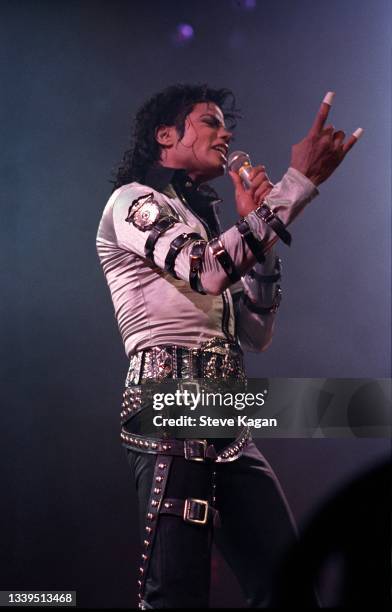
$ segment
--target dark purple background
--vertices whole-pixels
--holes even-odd
[[[134,606],[138,545],[135,493],[119,441],[119,405],[127,364],[113,316],[112,307],[95,251],[95,236],[101,212],[110,192],[109,175],[127,145],[130,120],[138,105],[149,95],[175,81],[200,81],[233,88],[244,115],[234,145],[249,151],[254,161],[265,164],[275,182],[288,166],[291,144],[305,136],[326,90],[338,92],[330,119],[348,132],[362,125],[366,133],[333,178],[320,189],[321,194],[292,228],[293,247],[279,250],[284,260],[284,295],[274,341],[267,353],[248,355],[248,373],[254,377],[384,377],[390,373],[389,179],[390,87],[390,6],[388,2],[258,0],[252,10],[245,10],[246,3],[227,0],[50,2],[0,2],[2,152],[1,169],[2,217],[2,408],[2,540],[0,589],[77,589],[80,606]],[[302,522],[342,484],[389,452],[387,440],[348,439],[344,440],[271,440],[259,443],[279,475],[297,519]],[[236,218],[229,179],[223,177],[214,184],[225,198],[224,225],[229,226]],[[214,604],[238,602],[227,580],[216,585]],[[179,47],[175,29],[182,22],[194,28],[194,38]]]

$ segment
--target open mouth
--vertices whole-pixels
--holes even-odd
[[[216,145],[213,147],[212,148],[217,151],[223,156],[225,160],[227,160],[228,148],[228,146],[223,144],[219,144],[221,145]]]

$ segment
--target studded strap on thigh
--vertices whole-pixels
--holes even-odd
[[[157,530],[159,514],[166,487],[173,458],[172,456],[165,456],[157,455],[155,465],[150,495],[147,507],[145,520],[144,535],[142,546],[143,550],[141,558],[141,564],[139,568],[139,576],[138,583],[139,591],[138,596],[140,609],[144,609],[143,597],[148,570],[149,563]]]

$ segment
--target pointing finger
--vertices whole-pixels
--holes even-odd
[[[319,134],[323,127],[327,119],[332,103],[335,93],[333,92],[328,92],[324,98],[309,133],[310,135],[314,135]]]

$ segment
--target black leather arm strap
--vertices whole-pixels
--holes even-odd
[[[251,278],[263,283],[269,284],[275,283],[281,279],[282,262],[280,257],[276,256],[275,261],[275,267],[276,273],[268,275],[259,274],[253,269],[250,270],[247,275]]]
[[[167,254],[165,260],[165,270],[171,274],[174,278],[178,278],[175,272],[175,261],[181,250],[181,249],[193,239],[202,239],[199,233],[183,233],[176,237],[171,243]]]
[[[191,249],[190,256],[190,272],[189,279],[190,285],[193,290],[203,294],[205,294],[201,287],[200,277],[200,273],[204,254],[207,244],[206,240],[197,240],[194,244]]]
[[[280,280],[281,278],[281,274],[282,273],[278,272],[277,273],[269,275],[261,275],[255,274],[254,278],[258,279],[259,281],[267,284],[271,284],[276,282]]]
[[[252,232],[248,222],[245,218],[241,218],[236,224],[236,226],[239,232],[254,256],[258,262],[263,263],[265,259],[262,242],[254,236]]]
[[[289,246],[291,243],[291,237],[290,233],[286,230],[285,226],[281,220],[277,216],[266,204],[262,203],[254,212],[267,224],[268,224],[282,241]]]
[[[209,241],[208,245],[212,252],[214,256],[217,259],[232,283],[234,283],[240,280],[241,276],[236,269],[233,261],[231,257],[223,245],[219,237],[216,237]]]
[[[154,225],[149,234],[145,244],[145,257],[155,264],[153,254],[156,242],[160,236],[178,221],[173,217],[168,216],[161,219]]]
[[[280,287],[278,284],[276,292],[273,303],[270,307],[264,307],[258,306],[253,302],[251,300],[244,292],[242,295],[242,299],[245,306],[252,312],[263,315],[274,313],[277,311],[281,302],[282,292]]]

